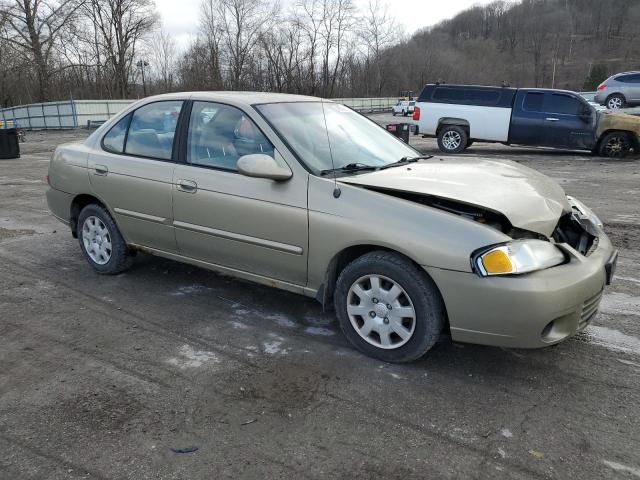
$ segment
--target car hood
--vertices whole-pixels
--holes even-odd
[[[341,182],[384,190],[401,191],[429,195],[481,207],[501,213],[516,227],[550,236],[557,225],[560,217],[571,210],[565,192],[556,182],[534,170],[510,161],[499,161],[487,159],[446,157],[430,159],[407,165],[341,178]]]
[[[633,132],[640,137],[640,118],[638,109],[630,109],[624,112],[605,111],[599,113],[599,119],[597,132],[599,137],[605,132],[611,130],[624,130]]]

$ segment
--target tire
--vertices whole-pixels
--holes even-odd
[[[604,137],[600,143],[599,150],[600,156],[612,158],[625,158],[629,153],[633,146],[632,139],[628,133],[624,132],[611,132],[604,136]]]
[[[395,118],[396,115],[396,112],[394,111],[393,110],[392,114]]]
[[[102,206],[95,204],[89,204],[82,209],[78,218],[77,230],[80,247],[85,259],[98,274],[114,275],[127,270],[133,262],[133,257],[116,225],[108,211]],[[107,246],[108,242],[111,246],[110,250]]]
[[[463,127],[455,125],[444,125],[438,133],[437,139],[439,148],[442,152],[455,154],[463,152],[466,148],[469,141],[467,131]]]
[[[334,294],[334,302],[337,316],[344,334],[353,345],[365,354],[386,362],[400,363],[411,362],[421,357],[436,343],[445,324],[445,308],[439,292],[434,282],[411,262],[398,254],[384,251],[375,251],[364,255],[348,264],[339,275]],[[380,288],[376,289],[373,278],[378,278]],[[409,316],[401,318],[400,309]],[[394,292],[402,291],[395,296]],[[362,296],[355,292],[360,291]]]
[[[402,116],[405,117],[407,116],[407,114],[405,110],[402,110]]]
[[[611,109],[612,110],[624,108],[626,107],[626,100],[624,96],[620,94],[613,94],[608,97],[606,101],[606,105],[607,109]]]

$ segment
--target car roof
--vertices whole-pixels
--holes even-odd
[[[147,101],[153,101],[189,98],[195,100],[226,101],[238,104],[253,105],[267,103],[315,102],[318,102],[324,99],[317,97],[301,95],[264,92],[236,91],[192,91],[190,92],[181,92],[158,95],[146,98]],[[330,100],[323,100],[329,102]]]
[[[623,72],[617,73],[611,76],[614,77],[620,76],[622,75],[639,74],[640,74],[640,71],[630,71],[626,72]]]

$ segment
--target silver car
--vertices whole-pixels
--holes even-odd
[[[598,86],[595,101],[599,104],[611,109],[619,109],[637,105],[640,105],[640,71],[626,72],[614,75],[610,77]]]
[[[415,360],[431,348],[444,330],[458,341],[509,347],[536,348],[558,343],[586,326],[595,314],[605,286],[612,277],[617,254],[594,213],[546,176],[513,162],[473,158],[427,158],[368,119],[342,105],[312,97],[255,93],[196,92],[168,94],[141,100],[106,123],[82,143],[59,146],[50,161],[47,202],[54,215],[68,225],[89,265],[99,274],[116,274],[131,266],[136,251],[142,251],[315,298],[326,307],[334,307],[344,333],[357,348],[384,361],[403,362]]]

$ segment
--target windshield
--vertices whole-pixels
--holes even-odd
[[[324,116],[322,102],[297,102],[291,103],[262,104],[256,107],[283,139],[295,152],[300,160],[316,174],[334,168],[338,169],[347,165],[373,166],[378,167],[396,162],[402,158],[418,156],[418,152],[367,118],[342,105],[333,103],[324,103]]]

